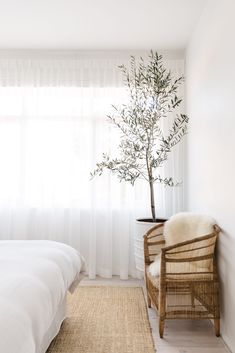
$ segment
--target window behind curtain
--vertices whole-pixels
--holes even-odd
[[[121,183],[107,172],[101,177],[91,181],[90,174],[103,152],[110,152],[113,156],[117,155],[118,132],[107,120],[106,115],[110,112],[111,104],[123,103],[125,99],[125,90],[118,66],[124,64],[128,66],[129,56],[128,52],[112,53],[91,53],[56,54],[40,52],[41,53],[15,53],[10,57],[2,55],[0,61],[0,239],[47,239],[59,241],[72,245],[81,252],[86,259],[89,277],[93,278],[97,275],[110,277],[114,274],[126,279],[130,275],[136,276],[134,260],[134,247],[133,243],[135,218],[149,216],[150,212],[148,184],[139,182],[133,187],[125,182]],[[181,209],[182,201],[182,188],[168,189],[156,186],[157,192],[156,196],[158,215],[164,218]],[[183,167],[182,150],[177,149],[173,159],[169,164],[166,175],[176,176],[181,181]],[[177,76],[182,74],[184,65],[182,60],[166,60],[166,64]],[[135,55],[146,57],[146,52]]]
[[[90,196],[92,185],[90,178],[90,171],[95,167],[95,163],[101,158],[102,152],[112,152],[117,155],[118,136],[117,131],[110,123],[106,115],[110,110],[112,103],[124,102],[125,90],[121,88],[108,87],[104,88],[50,87],[9,87],[0,89],[1,102],[0,107],[0,163],[1,167],[0,182],[0,204],[13,206],[19,204],[29,207],[68,207],[75,206],[90,207],[91,200]],[[120,193],[114,187],[112,202],[117,207],[120,203]],[[98,188],[96,198],[99,206],[102,207],[102,193]]]

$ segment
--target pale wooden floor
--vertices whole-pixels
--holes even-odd
[[[158,353],[229,353],[229,351],[226,347],[222,339],[215,337],[213,327],[210,321],[204,320],[196,321],[192,320],[178,320],[166,321],[165,330],[163,339],[160,339],[158,333],[158,322],[155,310],[149,308],[149,317],[156,349]],[[92,280],[85,278],[81,281],[80,285],[103,285],[138,286],[143,286],[143,281],[139,280],[131,279],[123,281],[115,277],[108,279],[99,278]]]

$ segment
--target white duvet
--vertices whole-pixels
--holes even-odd
[[[61,243],[49,241],[21,241],[0,241],[0,353],[37,353],[47,331],[50,327],[60,304],[63,300],[67,290],[73,290],[79,280],[79,276],[84,264],[83,260],[76,250],[71,247]]]

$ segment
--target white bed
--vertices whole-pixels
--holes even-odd
[[[77,251],[71,247],[61,243],[50,241],[21,241],[0,241],[0,353],[45,353],[51,341],[59,331],[61,324],[65,317],[65,307],[67,290],[73,291],[81,278],[81,272],[84,268],[84,261]]]

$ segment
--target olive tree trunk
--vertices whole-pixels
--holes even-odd
[[[151,179],[149,182],[150,192],[150,196],[151,210],[152,218],[153,222],[156,222],[156,215],[155,206],[154,191],[154,187],[153,182]]]

